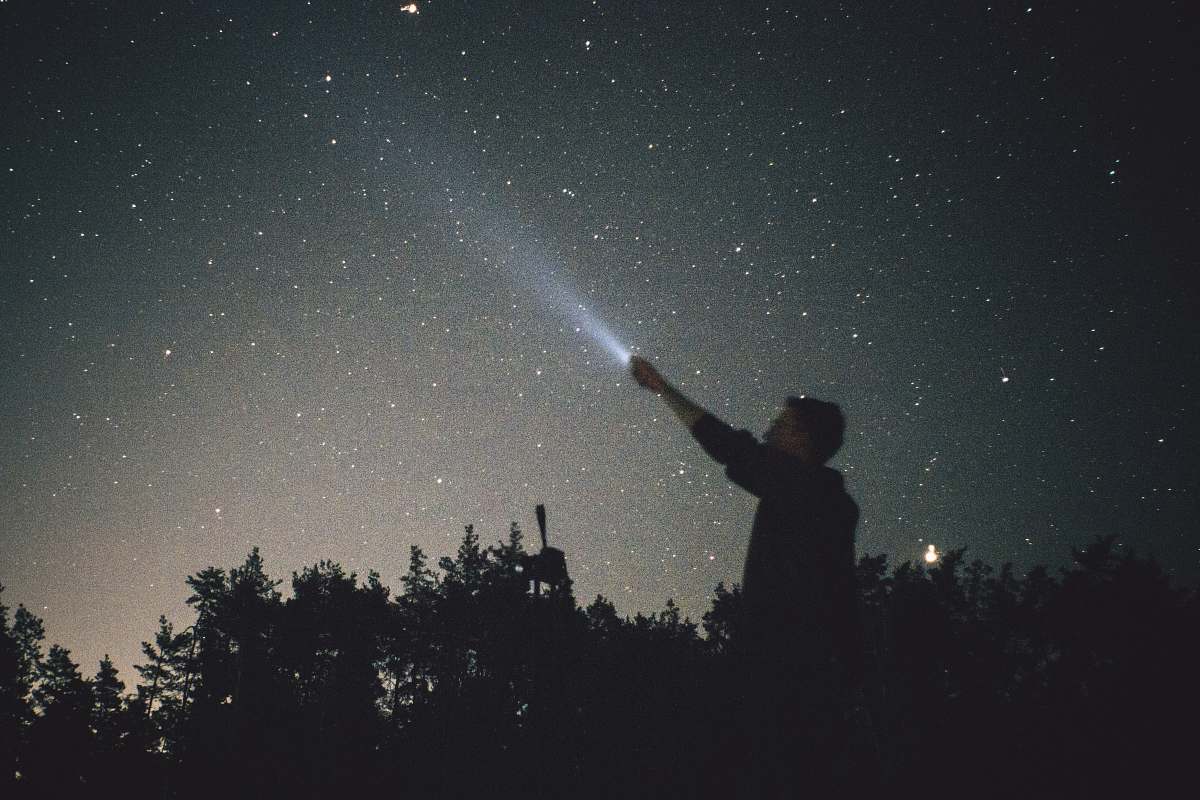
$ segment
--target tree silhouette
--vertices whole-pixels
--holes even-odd
[[[177,754],[185,704],[185,689],[190,677],[192,658],[193,636],[190,629],[176,634],[172,625],[164,616],[160,616],[159,627],[153,642],[142,642],[142,650],[147,663],[134,666],[142,680],[137,689],[138,700],[137,707],[143,712],[146,725],[143,735],[151,744],[151,750],[169,757]]]
[[[384,690],[378,677],[386,659],[381,645],[388,612],[388,589],[381,584],[379,576],[371,572],[365,585],[358,585],[355,573],[346,574],[338,564],[324,561],[292,575],[293,597],[282,607],[280,661],[285,675],[290,675],[295,712],[299,712],[296,746],[307,769],[307,784],[315,795],[352,785],[368,769],[373,745],[380,740],[384,722],[379,712]]]
[[[88,779],[92,747],[90,724],[92,701],[91,691],[66,649],[53,644],[39,665],[32,695],[37,715],[30,726],[27,756],[23,761],[23,781],[27,781],[34,794],[48,797],[67,796],[81,791]]]
[[[0,601],[0,771],[0,790],[6,794],[14,791],[15,777],[18,767],[17,757],[23,728],[29,716],[25,701],[28,690],[22,683],[20,674],[21,666],[18,642],[8,615],[8,607]],[[0,585],[0,596],[4,586]]]
[[[114,796],[167,798],[310,797],[386,791],[414,796],[751,796],[763,762],[741,712],[748,692],[740,642],[747,625],[739,587],[719,584],[699,626],[684,617],[671,599],[657,612],[623,617],[603,595],[581,608],[568,586],[538,597],[529,593],[520,528],[513,524],[506,539],[484,548],[470,526],[453,556],[438,559],[437,568],[414,546],[396,597],[373,571],[363,579],[328,560],[294,572],[285,599],[255,549],[233,569],[207,568],[185,579],[195,622],[179,631],[164,617],[137,667],[139,682],[130,695],[107,656],[89,682],[61,646],[42,651],[43,625],[28,609],[0,607],[0,708],[6,797]],[[903,563],[890,570],[884,556],[864,556],[857,564],[861,680],[850,695],[832,684],[811,711],[820,736],[785,743],[800,771],[772,789],[787,794],[813,789],[814,774],[844,775],[838,791],[852,795],[907,791],[913,785],[976,786],[987,775],[987,791],[1000,794],[1148,793],[1185,773],[1190,738],[1174,735],[1200,712],[1197,593],[1172,587],[1162,568],[1109,538],[1098,538],[1055,575],[1038,567],[1019,577],[1009,564],[995,569],[953,550],[934,565]]]
[[[92,682],[93,702],[91,717],[91,724],[99,749],[108,752],[116,750],[121,740],[122,727],[125,723],[124,715],[125,707],[123,695],[125,684],[119,679],[117,671],[107,653],[100,663],[96,675]]]

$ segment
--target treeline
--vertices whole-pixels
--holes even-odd
[[[736,759],[740,686],[730,644],[739,631],[740,592],[720,585],[699,625],[683,618],[670,600],[659,613],[623,618],[603,596],[581,608],[569,589],[534,598],[519,567],[524,548],[515,523],[506,540],[485,549],[470,526],[454,558],[441,558],[435,571],[415,546],[396,594],[373,571],[363,580],[328,561],[293,574],[287,599],[268,575],[256,548],[236,569],[208,568],[186,579],[195,620],[179,629],[163,618],[144,651],[132,692],[106,657],[90,679],[57,644],[45,651],[42,622],[25,608],[0,608],[0,797],[296,798],[383,791],[409,797],[660,797],[737,796]],[[860,701],[845,712],[854,733],[844,755],[852,785],[908,794],[1142,794],[1190,770],[1200,693],[1199,609],[1196,592],[1173,589],[1160,567],[1099,538],[1055,576],[1040,566],[1022,577],[949,552],[933,567],[905,562],[889,572],[884,556],[862,558],[858,567],[867,670]]]

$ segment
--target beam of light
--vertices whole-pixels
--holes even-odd
[[[502,208],[487,197],[487,191],[475,190],[457,195],[468,200],[455,210],[455,234],[460,242],[468,242],[471,249],[489,267],[501,267],[510,281],[515,294],[536,299],[541,306],[572,326],[575,332],[586,335],[618,364],[628,365],[633,351],[604,320],[589,300],[585,305],[585,294],[571,288],[571,281],[565,278],[567,260],[545,241],[539,225],[515,219],[512,210]],[[430,196],[437,194],[437,186],[445,186],[446,181],[442,175],[418,171],[415,177],[422,179]]]
[[[537,297],[543,306],[570,323],[575,332],[585,335],[621,365],[627,365],[631,357],[631,350],[593,308],[581,302],[579,293],[568,287],[567,282],[559,275],[561,259],[554,257],[540,240],[528,230],[515,230],[509,225],[499,229],[493,229],[493,239],[504,243],[505,261],[511,275],[526,294]]]
[[[588,310],[581,304],[576,304],[576,309],[571,312],[577,323],[577,330],[586,334],[623,365],[628,365],[632,354],[610,330],[605,323]]]
[[[572,324],[576,333],[582,333],[591,339],[620,364],[628,364],[631,356],[631,351],[598,315],[578,300],[577,295],[560,281],[551,270],[541,275],[539,280],[540,286],[535,291],[546,307],[560,315],[565,316]]]

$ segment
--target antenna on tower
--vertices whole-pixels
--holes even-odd
[[[537,554],[521,556],[521,571],[533,585],[533,594],[537,596],[541,595],[541,583],[546,583],[549,587],[549,593],[554,594],[570,585],[570,580],[567,572],[564,551],[548,545],[546,513],[544,503],[536,506],[536,515],[542,543],[541,551]]]

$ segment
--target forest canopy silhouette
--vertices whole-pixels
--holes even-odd
[[[417,546],[395,592],[373,571],[363,578],[327,560],[292,574],[286,598],[282,581],[269,577],[257,548],[233,569],[209,567],[185,579],[194,618],[180,628],[163,617],[144,645],[131,685],[106,657],[90,678],[61,646],[46,647],[42,622],[24,606],[0,607],[0,795],[7,797],[319,797],[335,792],[393,792],[414,797],[503,796],[551,797],[738,796],[735,717],[742,689],[730,667],[740,619],[740,589],[719,584],[699,624],[683,617],[670,599],[660,612],[622,617],[602,595],[582,607],[568,585],[534,597],[521,568],[525,547],[515,522],[506,540],[485,548],[469,525],[454,557],[442,557],[435,569]],[[845,714],[848,733],[839,755],[860,790],[922,786],[925,793],[1141,793],[1186,774],[1198,708],[1200,606],[1194,589],[1173,588],[1161,567],[1105,538],[1098,538],[1056,574],[1040,566],[1019,577],[1010,564],[994,569],[953,550],[932,567],[905,562],[890,569],[885,556],[863,556],[856,566],[863,629],[863,691]]]

